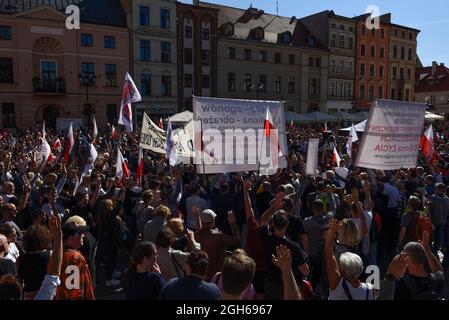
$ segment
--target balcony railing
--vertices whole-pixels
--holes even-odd
[[[33,92],[38,93],[65,93],[66,91],[65,84],[65,80],[62,78],[58,78],[55,80],[43,80],[40,78],[34,78],[33,81]]]

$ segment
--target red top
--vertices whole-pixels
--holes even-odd
[[[264,266],[266,265],[264,255],[264,251],[263,244],[260,237],[260,226],[253,215],[247,220],[248,227],[247,238],[245,248],[245,250],[250,257],[255,261],[256,265],[256,271],[264,271],[266,267]]]

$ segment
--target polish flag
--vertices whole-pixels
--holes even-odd
[[[95,162],[98,156],[98,154],[93,144],[91,142],[90,145],[90,152],[89,157],[81,176],[82,177],[91,173],[91,172],[94,167]]]
[[[433,129],[432,125],[430,125],[421,138],[420,143],[420,147],[423,153],[428,161],[432,161],[435,155],[434,148],[434,142]]]
[[[265,133],[265,137],[268,138],[271,136],[271,130],[275,130],[276,129],[274,125],[269,107],[267,107],[266,112],[266,116],[264,126]],[[279,157],[282,157],[282,151],[280,147],[279,140],[279,136],[278,138],[278,143]]]
[[[324,128],[325,132],[328,132],[327,122],[325,122],[325,127]]]
[[[338,166],[339,168],[340,164],[341,159],[337,151],[336,147],[334,147],[332,159],[332,164],[335,164],[337,168]]]
[[[59,151],[61,150],[62,146],[60,139],[58,138],[53,144],[52,148]]]
[[[347,154],[350,156],[348,157],[352,157],[352,145],[353,143],[358,141],[358,137],[356,129],[353,123],[352,125],[349,136],[348,137],[346,146],[347,152]]]
[[[170,120],[168,120],[168,124],[166,140],[166,156],[169,161],[170,166],[175,166],[177,161],[176,146],[175,139],[174,141],[172,126]]]
[[[159,122],[159,127],[160,129],[164,129],[163,122],[163,120],[161,116]]]
[[[71,123],[69,128],[66,143],[64,156],[64,160],[67,164],[70,158],[70,154],[74,145],[73,125],[72,123]]]
[[[118,149],[116,167],[116,174],[115,176],[119,178],[120,183],[123,183],[125,179],[131,176],[131,174],[127,164],[125,161],[121,152],[120,149]]]
[[[138,90],[133,80],[127,71],[125,77],[121,105],[119,119],[118,123],[124,126],[127,132],[129,133],[133,132],[132,105],[131,104],[142,100],[141,95]]]
[[[291,120],[290,127],[292,129],[296,128],[295,124],[294,124],[293,120]]]
[[[112,128],[111,135],[111,139],[113,139],[118,138],[119,134],[113,125],[111,126]]]
[[[54,161],[56,158],[53,154],[51,146],[48,143],[45,139],[42,139],[42,143],[40,152],[42,156],[44,162],[50,163]]]
[[[98,130],[96,120],[94,115],[93,120],[93,143],[95,142],[97,137],[98,137]]]
[[[144,167],[143,150],[144,149],[140,148],[139,155],[137,170],[136,179],[138,182],[139,186],[142,186],[142,178]]]

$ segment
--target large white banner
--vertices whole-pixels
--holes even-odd
[[[402,168],[415,168],[416,164],[419,147],[419,143],[423,128],[426,105],[424,104],[397,101],[381,100],[376,100],[373,107],[371,108],[370,113],[360,147],[355,165],[360,167],[384,170],[394,170]]]
[[[319,139],[309,139],[308,144],[307,160],[306,165],[306,175],[309,175],[316,176],[317,167],[318,159],[319,143]]]
[[[288,151],[286,137],[284,106],[281,101],[262,101],[223,99],[216,98],[193,97],[194,130],[197,171],[201,173],[215,173],[249,171],[256,171],[260,169],[260,174],[274,174],[278,168],[287,168],[287,162],[285,157]],[[264,126],[267,108],[269,107],[275,130],[270,130],[270,138],[266,138],[264,134]]]
[[[140,144],[141,148],[160,154],[166,154],[166,131],[160,128],[144,113],[143,117]],[[193,142],[193,120],[183,127],[173,131],[173,136],[176,144],[176,148],[178,159],[183,162],[189,162],[190,157],[195,157]]]

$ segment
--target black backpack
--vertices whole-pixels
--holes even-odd
[[[403,275],[402,279],[409,290],[412,296],[412,300],[443,300],[440,294],[436,292],[436,288],[438,284],[437,278],[435,274],[431,273],[429,275],[429,285],[427,289],[423,291],[419,292],[419,290],[416,283],[410,275]]]

